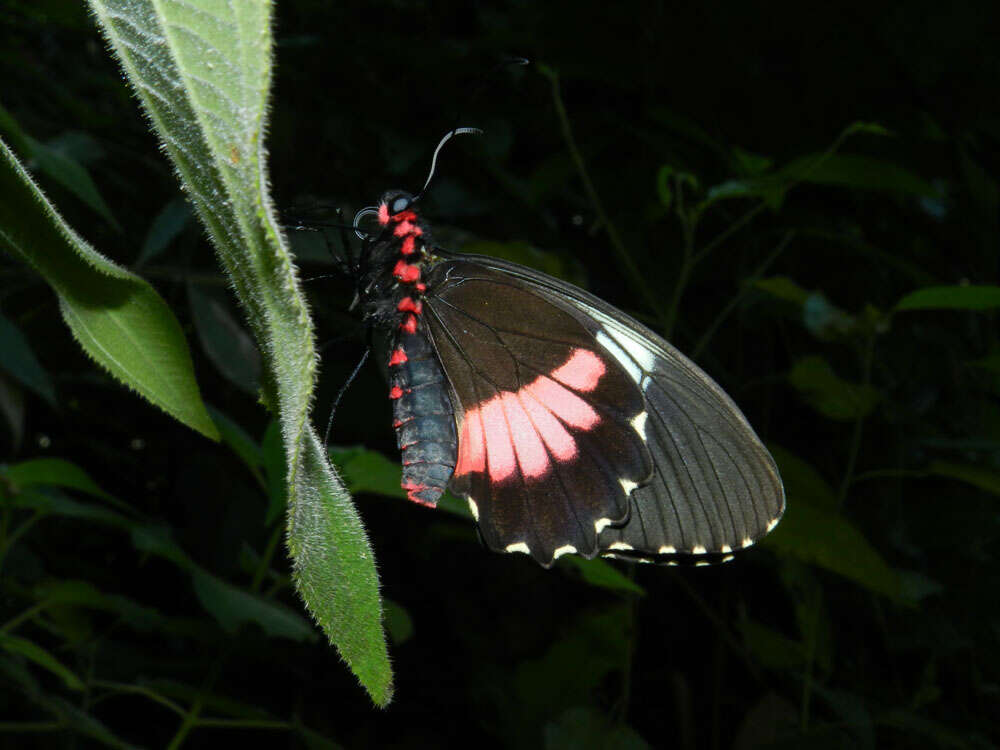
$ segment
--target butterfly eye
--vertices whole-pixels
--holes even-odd
[[[390,207],[390,214],[397,214],[406,210],[410,205],[412,201],[412,198],[408,196],[398,196],[392,203]]]

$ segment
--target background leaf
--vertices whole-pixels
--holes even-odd
[[[0,204],[0,247],[33,266],[56,291],[63,318],[84,350],[116,378],[182,422],[213,440],[219,437],[201,402],[183,334],[171,311],[150,285],[97,253],[65,224],[3,142],[0,140],[0,192],[6,197]]]
[[[0,366],[10,375],[23,385],[45,399],[51,406],[55,406],[56,398],[54,384],[48,372],[41,366],[24,335],[9,321],[0,314]]]
[[[905,296],[895,305],[897,311],[937,309],[986,310],[1000,307],[1000,287],[984,285],[960,285],[956,286],[943,286],[920,289]]]

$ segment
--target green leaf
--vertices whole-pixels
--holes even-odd
[[[762,543],[775,552],[841,575],[864,587],[895,599],[900,597],[900,583],[894,570],[890,568],[862,534],[841,515],[823,508],[801,503],[789,502],[786,512],[777,528]]]
[[[173,539],[169,527],[157,525],[138,525],[131,530],[131,540],[134,547],[139,551],[161,557],[172,562],[182,569],[193,573],[198,567],[187,554]]]
[[[981,359],[970,361],[968,364],[996,374],[1000,374],[1000,352],[994,352]]]
[[[873,410],[880,398],[878,391],[872,386],[845,381],[835,374],[829,364],[821,356],[808,356],[797,361],[789,374],[789,382],[809,404],[826,417],[840,421],[851,421],[868,414]]]
[[[937,309],[975,310],[988,310],[1000,307],[1000,286],[982,285],[955,285],[922,288],[905,296],[895,305],[895,310],[899,311]]]
[[[879,136],[892,136],[893,132],[876,122],[864,121],[855,121],[845,128],[838,140],[842,140],[850,136],[861,133]]]
[[[402,470],[398,462],[392,461],[380,453],[371,450],[359,449],[330,448],[331,457],[340,470],[347,486],[352,493],[372,493],[396,498],[407,499],[407,492],[401,488]]]
[[[777,298],[800,306],[804,305],[811,293],[801,287],[791,278],[783,276],[755,279],[752,285]]]
[[[565,711],[546,724],[544,730],[545,750],[579,750],[587,748],[613,748],[617,750],[647,750],[651,747],[633,728],[615,721],[603,712],[593,707],[574,707]]]
[[[690,173],[679,171],[669,165],[663,165],[658,172],[657,179],[657,189],[661,204],[665,208],[670,208],[673,201],[673,183],[675,181],[679,190],[686,183],[694,193],[699,189],[698,179]]]
[[[965,482],[993,494],[1000,495],[1000,473],[992,470],[972,465],[936,460],[931,462],[927,469],[928,472],[934,475],[950,478]]]
[[[220,434],[223,443],[230,447],[233,451],[258,478],[263,464],[263,455],[262,450],[244,429],[218,409],[208,405],[207,409]],[[283,474],[281,480],[283,485]]]
[[[76,674],[65,666],[51,654],[39,645],[29,640],[0,631],[0,647],[7,651],[24,657],[61,678],[68,689],[81,691],[86,687]]]
[[[23,391],[13,380],[0,371],[0,411],[7,426],[11,438],[10,442],[14,450],[20,447],[23,438],[25,418],[25,408]]]
[[[202,605],[228,633],[235,632],[243,623],[250,622],[258,624],[268,635],[302,641],[311,639],[314,634],[311,624],[295,612],[284,606],[243,590],[213,575],[194,562],[174,540],[168,527],[148,525],[135,527],[132,531],[132,543],[138,550],[167,559],[189,574],[196,594]]]
[[[183,198],[177,197],[168,202],[152,222],[138,257],[135,262],[136,267],[143,265],[156,257],[166,250],[192,219],[192,212],[189,204]]]
[[[393,642],[397,645],[404,643],[412,637],[414,629],[412,618],[407,610],[401,605],[389,599],[383,599],[383,605],[386,630]]]
[[[399,463],[391,460],[377,452],[359,448],[330,447],[329,453],[348,487],[352,493],[368,493],[407,500],[407,492],[401,488],[402,469]],[[446,491],[437,501],[437,509],[468,520],[473,520],[467,502]]]
[[[800,642],[792,639],[761,623],[749,619],[741,622],[740,626],[744,642],[757,661],[766,667],[773,669],[795,669],[805,662],[804,645]]]
[[[0,133],[12,144],[14,148],[26,158],[31,158],[33,145],[28,136],[24,132],[17,121],[9,111],[0,104]]]
[[[272,714],[262,708],[236,700],[230,697],[206,689],[204,685],[191,685],[173,680],[161,678],[140,681],[141,685],[150,687],[160,694],[186,704],[200,703],[206,711],[234,718],[251,719],[273,719]]]
[[[201,402],[187,346],[179,325],[169,308],[148,283],[113,263],[93,249],[64,222],[7,147],[0,141],[0,223],[0,246],[34,267],[55,290],[64,319],[84,350],[117,379],[178,420],[212,439],[219,438]]]
[[[51,604],[72,605],[114,613],[138,630],[145,632],[151,632],[162,626],[165,621],[162,615],[154,609],[144,606],[125,596],[104,593],[93,586],[90,582],[81,580],[56,580],[37,585],[34,592],[37,598]]]
[[[940,192],[934,185],[895,163],[870,157],[847,154],[811,154],[799,158],[782,168],[781,174],[790,181],[798,181],[837,186],[902,193],[924,197],[939,198]]]
[[[196,567],[192,574],[195,591],[204,608],[213,615],[225,631],[233,633],[243,624],[249,622],[258,624],[268,636],[286,638],[298,641],[307,641],[315,638],[315,632],[310,622],[287,607],[242,590]]]
[[[255,395],[259,386],[261,365],[260,356],[249,334],[234,318],[226,301],[216,294],[189,283],[187,287],[192,316],[201,347],[220,373],[230,382],[248,394]]]
[[[267,105],[271,72],[271,3],[219,3],[213,0],[160,3],[153,0],[90,0],[91,8],[183,182],[184,190],[209,234],[265,361],[262,399],[276,411],[288,464],[288,547],[293,559],[293,579],[307,606],[376,703],[384,706],[391,698],[391,672],[383,631],[377,576],[373,555],[357,511],[329,463],[309,420],[317,367],[311,318],[269,195],[263,136],[267,129]]]
[[[122,228],[113,215],[87,170],[74,158],[61,150],[39,142],[29,136],[28,140],[32,147],[31,154],[40,171],[58,183],[106,220],[113,227],[121,233]]]
[[[126,504],[117,501],[109,494],[102,490],[82,468],[72,462],[56,458],[40,458],[26,461],[8,466],[0,466],[0,472],[16,491],[33,486],[54,486],[77,490],[103,499],[116,502],[127,508]]]
[[[135,750],[135,746],[122,740],[95,717],[78,707],[58,696],[44,698],[38,701],[46,709],[57,717],[68,730],[88,737],[106,746],[120,750]]]
[[[801,502],[828,511],[836,511],[838,507],[838,500],[835,492],[815,468],[786,449],[769,441],[767,447],[778,466],[780,475],[785,488],[786,495],[791,502]]]
[[[37,359],[27,340],[18,328],[0,314],[0,367],[27,388],[40,396],[52,406],[55,406],[56,396],[52,378]]]
[[[767,157],[747,151],[735,146],[733,148],[733,155],[736,163],[744,175],[752,177],[761,175],[769,170],[773,165],[773,160]]]
[[[589,560],[576,555],[568,555],[561,558],[557,564],[562,567],[575,569],[580,574],[580,578],[585,582],[596,587],[614,591],[635,594],[645,597],[646,591],[632,579],[622,573],[607,561],[596,558]]]
[[[5,501],[12,507],[37,510],[49,514],[97,522],[124,529],[130,529],[135,523],[126,516],[101,506],[74,500],[57,489],[43,486],[26,488]]]
[[[822,340],[832,340],[839,336],[846,336],[853,332],[857,325],[856,319],[831,303],[822,292],[816,292],[809,295],[803,305],[803,324],[813,335]]]

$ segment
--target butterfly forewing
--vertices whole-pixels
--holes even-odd
[[[450,262],[436,267],[429,278],[425,318],[437,351],[453,389],[459,438],[457,463],[450,487],[470,499],[486,543],[494,549],[529,553],[545,566],[565,552],[592,557],[600,551],[599,538],[603,528],[628,521],[630,492],[651,478],[652,460],[644,442],[645,401],[639,387],[621,363],[604,349],[576,316],[506,274],[466,263]]]

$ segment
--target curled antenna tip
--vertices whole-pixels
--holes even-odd
[[[415,202],[424,193],[431,182],[435,172],[437,158],[439,153],[444,145],[454,136],[466,134],[483,135],[484,131],[481,129],[473,127],[458,127],[451,130],[441,139],[434,152],[432,157],[432,161],[429,173],[424,185],[414,198]]]
[[[366,207],[357,212],[352,223],[356,236],[360,239],[364,239],[369,235],[359,228],[360,221],[366,216],[371,215],[378,215],[378,207]]]

